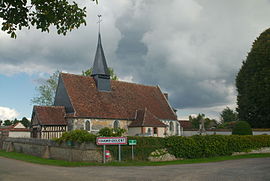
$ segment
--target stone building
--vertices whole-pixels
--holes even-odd
[[[122,128],[126,129],[128,135],[154,136],[163,137],[167,135],[180,135],[180,125],[177,120],[177,116],[174,110],[170,105],[168,101],[168,95],[163,93],[158,86],[151,86],[114,80],[111,80],[101,42],[101,37],[99,33],[97,47],[92,74],[91,76],[86,76],[63,73],[60,74],[54,104],[54,106],[34,106],[32,116],[32,136],[42,138],[49,139],[60,136],[61,132],[79,129],[83,129],[96,134],[100,129],[105,127],[114,128]],[[58,133],[53,135],[53,131]]]

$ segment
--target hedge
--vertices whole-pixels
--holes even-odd
[[[245,136],[235,135],[206,135],[204,136],[196,135],[191,137],[173,136],[164,138],[146,137],[128,137],[128,139],[136,139],[138,145],[134,146],[135,160],[147,160],[150,154],[156,150],[166,148],[170,154],[174,155],[177,158],[182,158],[186,159],[191,158],[205,158],[210,157],[231,155],[235,152],[242,152],[260,148],[265,147],[270,147],[270,136],[268,135]],[[121,147],[122,153],[122,160],[131,160],[131,146],[126,145]],[[111,151],[111,153],[116,161],[118,158],[118,146],[107,146],[106,148]]]
[[[207,135],[203,136],[199,135],[189,137],[173,136],[164,138],[152,137],[128,137],[128,140],[137,140],[137,144],[138,145],[134,146],[135,160],[147,160],[150,154],[155,151],[161,149],[167,149],[169,153],[173,155],[177,158],[203,158],[219,156],[223,156],[230,155],[235,152],[240,152],[247,151],[264,147],[270,147],[270,135],[258,135],[254,136],[250,135]],[[96,136],[88,133],[85,131],[72,131],[72,132],[63,133],[63,137],[56,140],[61,142],[64,141],[89,142],[95,142]],[[127,145],[122,145],[121,147],[122,155],[122,160],[131,160],[131,146]],[[117,160],[118,158],[118,145],[116,146],[106,146],[106,149],[110,150],[113,157]]]

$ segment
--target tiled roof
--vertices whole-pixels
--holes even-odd
[[[144,110],[137,110],[136,113],[136,119],[128,126],[131,127],[165,127],[167,126],[163,123],[155,116],[149,111],[145,108]]]
[[[192,123],[188,120],[179,120],[180,126],[184,128],[184,129],[188,129],[192,128]]]
[[[62,106],[34,106],[34,111],[36,118],[39,122],[40,125],[65,125],[67,124],[65,118],[65,108]]]
[[[111,80],[111,92],[101,92],[97,91],[95,82],[92,77],[75,75],[63,73],[59,76],[61,76],[68,95],[75,112],[74,116],[77,117],[105,118],[122,119],[133,119],[134,121],[136,110],[142,109],[146,108],[152,113],[159,119],[170,120],[177,120],[176,115],[168,103],[165,97],[161,91],[158,86],[146,86],[144,85],[119,81]]]

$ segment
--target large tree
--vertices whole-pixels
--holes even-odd
[[[237,112],[236,112],[228,107],[227,107],[221,112],[220,116],[222,123],[236,121],[238,120],[238,116]]]
[[[236,78],[236,85],[238,93],[237,98],[237,102],[238,106],[237,110],[241,121],[247,121],[252,127],[261,128],[270,128],[270,28],[261,34],[254,42],[252,47],[246,59],[243,63],[241,68]]]
[[[20,30],[24,27],[28,28],[33,27],[40,30],[49,32],[49,27],[54,26],[57,30],[58,34],[65,34],[75,28],[79,28],[81,24],[87,24],[85,19],[86,15],[86,7],[80,8],[76,2],[72,2],[68,0],[0,0],[0,22],[2,19],[2,31],[4,31],[11,35],[12,38],[16,38],[16,30]],[[98,1],[96,0],[90,0],[93,1]]]

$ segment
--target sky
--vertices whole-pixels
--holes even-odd
[[[26,117],[30,119],[33,106],[30,100],[37,95],[36,87],[40,79],[44,79],[57,70],[80,75],[82,71],[92,67],[97,44],[98,22],[97,14],[102,14],[101,30],[102,42],[108,66],[113,68],[120,80],[150,85],[159,85],[163,91],[168,93],[170,103],[177,111],[178,119],[187,119],[189,115],[196,115],[203,112],[207,117],[218,119],[221,111],[228,106],[234,110],[236,106],[236,97],[235,78],[252,45],[253,41],[265,30],[270,27],[270,0],[221,0],[217,1],[211,0],[112,0],[108,1],[100,0],[98,5],[90,1],[78,0],[79,5],[87,7],[87,25],[73,31],[65,36],[57,34],[53,27],[49,33],[43,33],[33,28],[29,30],[25,29],[17,32],[17,39],[11,39],[10,36],[0,31],[0,120]]]

